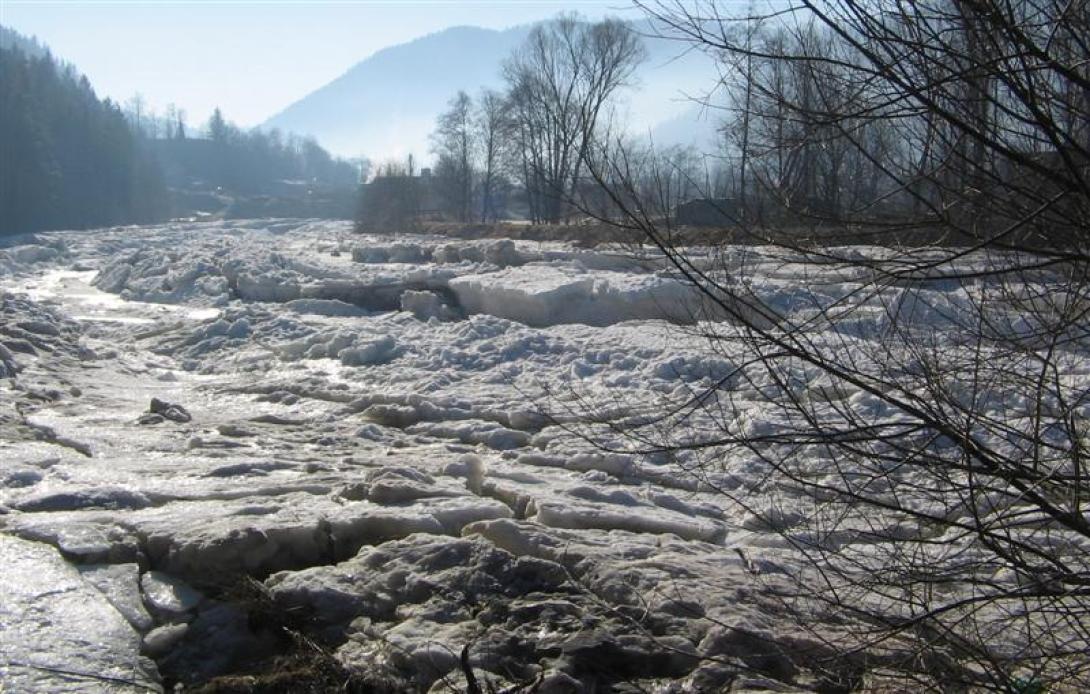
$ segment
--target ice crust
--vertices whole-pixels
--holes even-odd
[[[419,691],[442,691],[458,678],[461,648],[481,674],[553,683],[556,691],[593,691],[620,675],[648,685],[672,680],[680,691],[716,691],[738,677],[738,669],[695,657],[743,660],[775,686],[793,686],[797,672],[790,655],[761,652],[768,640],[800,638],[754,596],[781,580],[794,561],[778,531],[803,533],[808,509],[784,490],[763,488],[767,470],[757,457],[735,451],[714,469],[683,449],[672,456],[642,455],[604,428],[594,432],[611,451],[595,450],[570,431],[590,412],[640,421],[705,389],[730,394],[738,415],[729,425],[752,435],[773,435],[784,422],[762,395],[784,389],[816,408],[849,408],[864,420],[888,416],[879,399],[792,362],[783,382],[738,373],[743,360],[728,348],[712,350],[696,332],[718,332],[731,345],[730,305],[709,308],[662,260],[609,249],[581,250],[554,244],[356,236],[343,223],[255,220],[48,234],[0,251],[0,584],[0,665],[21,691],[99,690],[82,680],[18,665],[27,639],[38,639],[44,664],[70,663],[156,687],[157,668],[176,677],[210,677],[271,646],[249,628],[242,608],[217,602],[200,587],[245,576],[260,581],[281,607],[314,613],[314,638],[328,639],[342,665],[400,678]],[[912,295],[894,285],[855,299],[857,279],[838,269],[815,270],[753,248],[695,255],[707,272],[758,267],[748,287],[774,312],[801,318],[832,306],[847,312],[836,333],[808,336],[838,349],[881,338],[899,311],[902,329],[954,333],[955,318],[973,306],[967,287],[939,281]],[[185,407],[192,420],[139,425],[153,398]],[[718,422],[698,409],[691,414],[690,443],[716,439]],[[1026,418],[1000,393],[979,392],[986,410]],[[1074,353],[1064,377],[1090,388],[1090,366]],[[748,494],[750,511],[729,503],[723,494]],[[863,542],[849,532],[825,542]],[[1009,329],[1034,329],[1012,314]],[[821,475],[823,460],[807,461]]]
[[[0,641],[0,677],[6,690],[25,692],[99,692],[103,691],[134,692],[162,691],[154,663],[139,654],[140,636],[113,605],[52,547],[0,534]]]

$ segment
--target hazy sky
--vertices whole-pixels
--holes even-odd
[[[352,65],[383,48],[452,26],[465,25],[504,28],[553,16],[558,12],[574,10],[592,18],[608,14],[633,16],[627,0],[554,2],[505,0],[458,2],[442,0],[252,1],[12,0],[0,0],[0,24],[42,40],[60,57],[76,65],[90,80],[98,94],[124,102],[139,91],[148,103],[160,110],[171,102],[186,110],[191,126],[203,123],[217,104],[228,118],[244,126],[256,125],[294,101],[342,74]]]

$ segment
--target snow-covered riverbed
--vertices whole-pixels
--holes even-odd
[[[759,506],[765,472],[759,460],[741,455],[708,467],[695,455],[654,456],[623,451],[636,444],[601,433],[614,450],[605,454],[570,431],[592,411],[641,416],[726,379],[736,366],[692,331],[710,316],[657,259],[548,244],[355,236],[344,223],[259,220],[50,234],[0,253],[4,370],[0,387],[0,675],[12,691],[146,691],[166,682],[197,682],[267,657],[282,647],[223,588],[256,578],[279,608],[291,613],[347,667],[438,691],[458,678],[462,648],[481,677],[541,683],[540,692],[598,691],[624,682],[664,691],[714,691],[723,686],[812,686],[817,681],[767,644],[791,630],[762,597],[794,556],[768,527],[769,517],[790,524],[791,509],[765,506],[759,516],[726,501],[723,490],[747,489]],[[824,276],[740,249],[726,264],[767,263],[762,297],[779,311],[801,313],[850,293],[849,277]],[[742,425],[754,427],[775,418],[753,383],[731,383],[735,403],[751,398]],[[889,308],[861,306],[839,340],[865,339]],[[181,406],[189,417],[147,416],[152,399]],[[959,290],[939,288],[933,306],[957,311]],[[861,396],[848,404],[863,411],[874,405]]]

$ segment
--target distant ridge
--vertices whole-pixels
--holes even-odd
[[[534,25],[525,25],[503,30],[466,26],[454,27],[378,51],[350,68],[341,76],[300,99],[266,121],[262,126],[314,136],[324,147],[341,156],[365,156],[379,161],[412,153],[421,161],[429,157],[428,135],[449,99],[461,88],[474,96],[481,87],[502,88],[502,63],[525,39]],[[675,60],[676,45],[663,41],[649,42],[649,58],[639,73],[639,89],[629,91],[624,110],[635,131],[643,134],[670,120],[670,125],[662,134],[669,134],[670,143],[658,138],[655,144],[664,145],[688,139],[706,141],[707,121],[686,127],[683,120],[695,112],[681,95],[700,92],[715,82],[715,71],[704,56],[694,53]]]
[[[313,92],[272,117],[262,125],[313,135],[327,148],[341,155],[379,157],[412,152],[419,157],[427,154],[427,135],[433,127],[435,117],[459,88],[474,94],[481,86],[499,87],[501,62],[529,34],[530,26],[524,26],[502,31],[463,26],[449,29],[381,50],[352,67],[340,77]]]

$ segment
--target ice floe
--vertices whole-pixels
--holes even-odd
[[[728,300],[712,305],[656,255],[618,248],[579,249],[559,243],[356,235],[342,222],[251,220],[46,234],[0,251],[0,647],[3,678],[19,691],[101,691],[104,677],[120,691],[155,691],[161,680],[196,683],[284,647],[255,624],[228,588],[250,580],[284,613],[313,616],[306,627],[344,668],[389,677],[419,691],[448,691],[464,678],[461,653],[483,680],[539,683],[540,691],[596,691],[625,680],[682,692],[810,686],[792,652],[767,649],[768,642],[811,648],[761,597],[782,587],[795,561],[788,539],[841,547],[868,543],[863,529],[817,539],[806,534],[811,509],[785,489],[767,485],[767,464],[744,449],[715,450],[725,432],[772,440],[788,424],[766,396],[787,393],[820,414],[842,409],[865,421],[890,420],[888,403],[799,361],[785,360],[781,379],[747,367]],[[770,323],[842,310],[837,330],[805,335],[818,348],[865,354],[901,315],[900,328],[957,339],[957,320],[979,287],[940,281],[910,295],[892,283],[858,294],[859,276],[836,267],[814,268],[761,248],[693,249],[694,264],[733,290],[762,298]],[[685,416],[668,453],[646,451],[606,424],[670,428],[663,411]],[[983,388],[973,394],[988,413],[1028,422],[1028,405]],[[1071,353],[1063,379],[1090,390],[1085,355]],[[830,474],[827,461],[816,454],[804,461],[813,476]],[[877,516],[871,527],[910,532]],[[707,444],[719,455],[711,465],[698,451]],[[1009,329],[1033,331],[1011,314]],[[970,508],[928,509],[956,517]],[[898,368],[919,369],[908,354]]]

